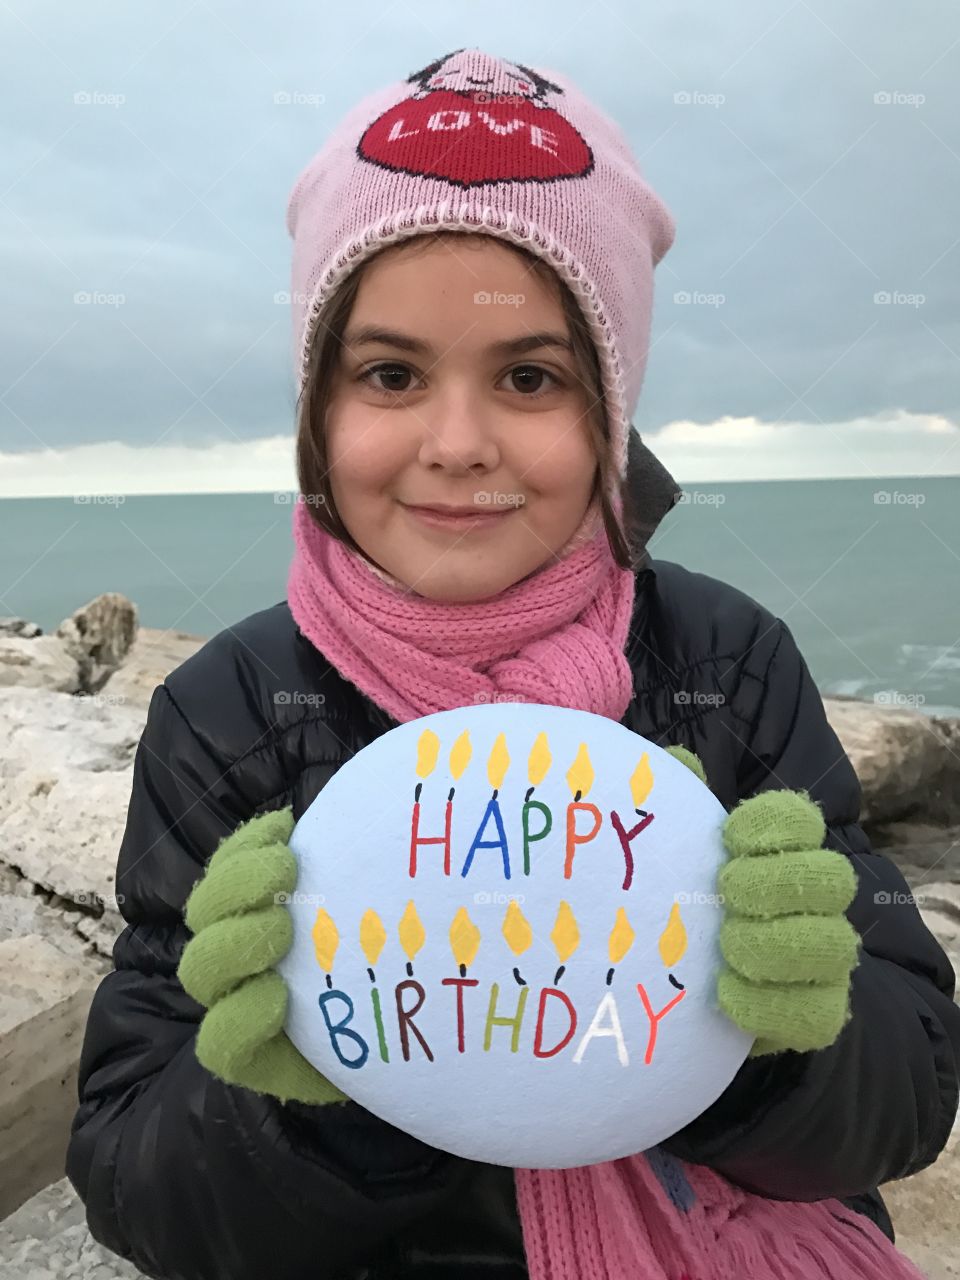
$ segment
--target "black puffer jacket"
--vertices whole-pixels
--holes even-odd
[[[517,1280],[527,1275],[511,1171],[446,1155],[404,1134],[352,1103],[328,1109],[288,1104],[222,1083],[199,1065],[193,1050],[202,1010],[182,989],[175,972],[189,933],[181,918],[185,900],[220,839],[253,814],[291,804],[297,819],[342,763],[395,723],[327,664],[279,603],[218,634],[155,689],[139,751],[116,881],[127,926],[114,945],[114,967],[95,992],[84,1042],[66,1172],[84,1201],[94,1237],[150,1275],[170,1280],[384,1280],[393,1277]],[[894,1235],[876,1185],[916,1172],[938,1158],[957,1111],[960,1010],[953,1002],[955,976],[944,952],[924,925],[897,867],[872,851],[858,823],[860,791],[855,773],[826,719],[819,694],[787,626],[743,593],[713,578],[646,557],[639,571],[629,651],[636,695],[622,723],[662,745],[684,744],[702,759],[712,789],[726,807],[767,788],[807,789],[825,812],[829,845],[853,858],[860,889],[847,914],[864,939],[852,991],[853,1019],[828,1050],[747,1060],[728,1089],[702,1116],[663,1145],[674,1155],[710,1166],[744,1187],[780,1199],[844,1198]]]

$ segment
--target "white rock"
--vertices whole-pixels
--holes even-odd
[[[885,707],[870,702],[827,698],[823,701],[829,720],[860,779],[863,793],[862,819],[868,822],[888,822],[914,815],[945,824],[960,820],[960,755],[956,723],[931,717],[909,708]]]
[[[46,690],[0,689],[0,859],[31,882],[91,909],[113,911],[118,932],[121,926],[114,898],[114,874],[130,793],[133,758],[144,722],[141,709],[107,704],[95,697],[72,697]]]
[[[0,640],[0,687],[19,686],[26,688],[48,689],[71,693],[81,688],[81,677],[78,662],[68,651],[61,640],[53,636],[26,637],[18,635],[1,635]]]
[[[0,622],[0,635],[18,635],[27,638],[32,638],[42,635],[42,630],[37,624],[18,617],[1,617]]]
[[[138,1280],[143,1274],[130,1263],[105,1249],[94,1240],[87,1229],[84,1206],[67,1178],[63,1177],[35,1195],[0,1224],[0,1280]]]

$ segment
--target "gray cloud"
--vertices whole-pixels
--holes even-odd
[[[2,10],[3,166],[0,181],[0,269],[7,290],[0,326],[0,454],[118,439],[129,444],[233,442],[290,432],[294,401],[288,310],[273,298],[288,287],[289,244],[283,222],[288,189],[329,130],[359,97],[456,47],[472,45],[569,74],[624,127],[650,180],[676,214],[678,239],[658,270],[654,344],[636,422],[647,433],[677,420],[710,423],[729,414],[773,423],[836,422],[904,411],[960,421],[960,136],[956,98],[960,37],[956,10],[940,0],[909,21],[890,0],[829,9],[800,0],[771,7],[756,0],[722,12],[700,0],[644,13],[620,0],[574,3],[488,4],[459,20],[445,3],[378,4],[370,10],[291,3],[272,8],[204,2],[136,9],[114,0],[98,8],[98,22],[70,6],[49,17],[24,5]],[[323,96],[317,106],[275,104],[280,91]],[[923,295],[916,306],[895,295]]]

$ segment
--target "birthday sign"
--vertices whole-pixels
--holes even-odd
[[[278,966],[290,989],[286,1033],[319,1072],[368,1110],[434,1146],[473,1159],[514,1166],[550,1168],[589,1164],[646,1150],[693,1120],[723,1092],[746,1057],[752,1041],[715,1004],[722,908],[716,897],[715,876],[726,857],[720,835],[727,811],[690,769],[656,745],[606,717],[546,704],[494,703],[454,709],[402,724],[373,741],[338,770],[298,821],[290,842],[300,866],[296,891],[289,898],[295,942]]]

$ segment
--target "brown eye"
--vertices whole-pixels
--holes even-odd
[[[410,388],[406,385],[399,385],[397,381],[412,376],[411,370],[404,365],[383,363],[369,368],[361,374],[359,380],[369,386],[371,390],[384,394],[401,394]],[[372,382],[371,378],[386,378],[386,384]]]
[[[514,368],[507,376],[518,380],[513,389],[521,391],[526,398],[538,398],[547,393],[555,387],[561,387],[560,380],[550,372],[538,366],[530,365],[522,365]],[[543,387],[541,382],[546,378],[553,386]]]

